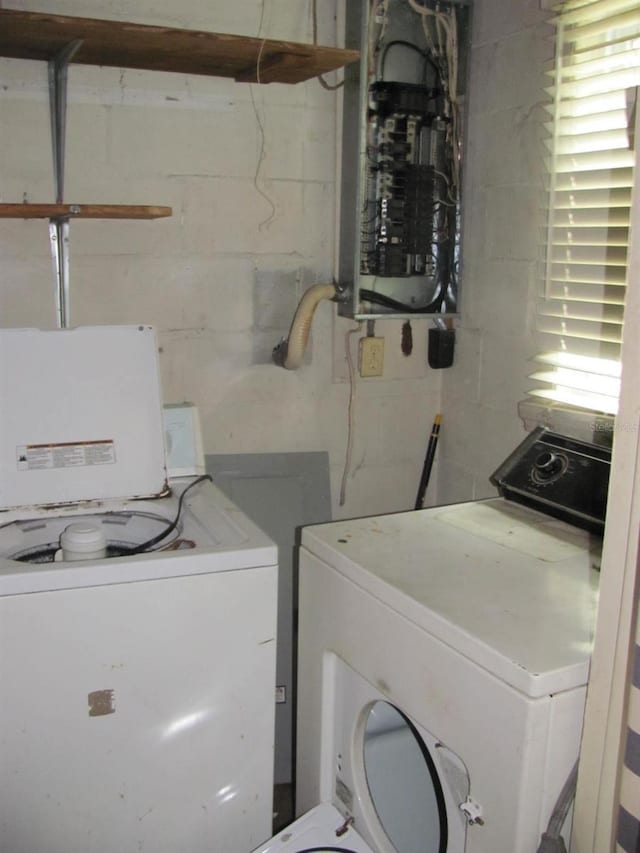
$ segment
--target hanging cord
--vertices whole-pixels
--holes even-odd
[[[259,132],[260,142],[259,152],[253,182],[255,188],[258,193],[267,203],[271,209],[270,214],[258,224],[258,230],[261,231],[269,226],[276,216],[277,210],[275,203],[266,191],[259,185],[258,181],[263,163],[266,156],[266,137],[264,123],[260,115],[255,98],[253,89],[253,85],[249,85],[250,96]],[[256,80],[259,85],[261,83],[260,72],[260,67],[266,41],[263,37],[256,62]],[[265,9],[265,0],[262,0],[260,20],[258,30],[258,37],[259,39],[263,28]]]
[[[347,444],[345,454],[345,460],[341,484],[339,503],[340,507],[344,505],[346,498],[346,487],[348,475],[351,467],[351,462],[355,416],[354,408],[356,384],[355,379],[355,371],[351,349],[351,336],[361,330],[362,322],[358,322],[357,326],[346,332],[345,337],[345,348],[347,361],[349,372],[349,380],[350,386],[348,408],[348,425]]]
[[[318,0],[312,0],[312,10],[313,32],[313,43],[316,47],[318,43],[317,1]],[[326,81],[322,75],[317,75],[317,78],[323,88],[329,91],[334,91],[344,86],[344,79],[335,84],[331,84]]]

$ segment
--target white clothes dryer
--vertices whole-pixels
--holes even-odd
[[[149,850],[161,853],[249,850],[270,835],[272,818],[277,561],[276,546],[208,480],[201,477],[167,479],[155,333],[149,326],[84,328],[55,331],[0,329],[0,848],[11,853]]]
[[[297,759],[297,813],[305,815],[260,851],[346,850],[385,853],[533,853],[578,754],[597,596],[600,537],[538,512],[500,499],[320,525],[302,531],[300,566]]]

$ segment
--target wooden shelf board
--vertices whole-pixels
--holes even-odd
[[[172,207],[162,206],[131,205],[77,204],[18,203],[0,203],[0,218],[27,219],[79,219],[83,218],[98,219],[153,219],[172,216]]]
[[[71,63],[227,77],[243,82],[262,82],[297,83],[334,70],[356,61],[360,55],[358,51],[231,35],[105,20],[72,17],[0,8],[0,55],[6,57],[49,61],[74,40],[81,39],[82,43],[72,58]]]

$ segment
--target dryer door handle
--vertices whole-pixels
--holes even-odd
[[[477,825],[481,826],[484,825],[483,812],[482,806],[469,796],[464,802],[460,804],[459,808],[465,815],[470,825]]]

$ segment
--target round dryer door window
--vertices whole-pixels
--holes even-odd
[[[442,789],[435,766],[427,747],[409,720],[392,705],[384,701],[376,701],[368,714],[364,731],[363,758],[367,785],[379,822],[398,853],[446,853],[448,834],[445,802]]]

